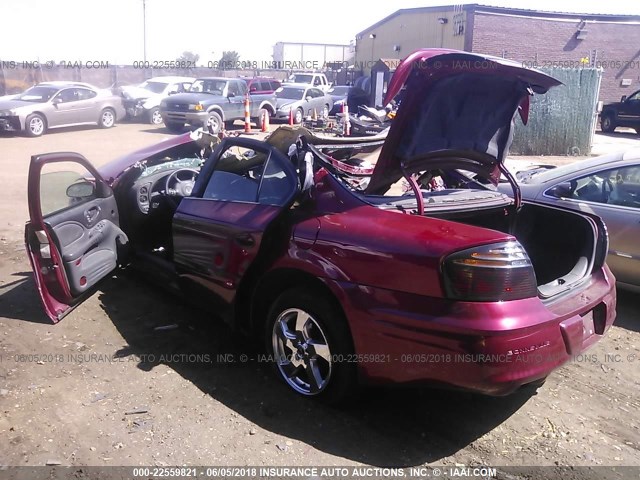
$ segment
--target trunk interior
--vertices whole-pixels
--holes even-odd
[[[595,254],[597,235],[592,224],[586,217],[567,211],[535,204],[523,203],[521,210],[517,214],[512,206],[499,208],[479,210],[460,210],[431,216],[500,231],[514,235],[527,252],[532,262],[536,275],[539,294],[543,298],[552,296],[566,290],[572,285],[590,274]]]

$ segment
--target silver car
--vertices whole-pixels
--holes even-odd
[[[45,133],[48,129],[80,125],[97,125],[103,128],[109,128],[126,115],[122,102],[122,98],[107,89],[99,89],[86,83],[72,82],[43,82],[8,100],[0,101],[0,130],[19,132],[24,131],[28,136],[37,137]]]
[[[596,214],[604,220],[607,226],[610,241],[607,262],[614,274],[620,286],[636,288],[640,286],[640,148],[594,158],[551,169],[542,167],[524,170],[516,174],[523,198],[530,200]],[[500,184],[499,189],[511,194],[509,184]],[[563,231],[558,231],[556,235],[563,235]]]
[[[317,88],[304,84],[285,84],[276,90],[276,112],[275,117],[281,119],[287,119],[292,111],[294,123],[300,124],[305,116],[313,116],[314,110],[318,117],[327,118],[333,105],[333,100],[330,95]]]

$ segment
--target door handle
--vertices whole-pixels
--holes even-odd
[[[246,234],[244,235],[239,235],[235,237],[235,239],[236,243],[244,247],[253,247],[255,244],[255,240],[252,235]]]
[[[83,212],[88,223],[91,224],[98,216],[100,212],[100,208],[99,206],[95,206]]]

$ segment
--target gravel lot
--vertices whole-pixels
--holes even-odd
[[[0,465],[42,465],[53,461],[66,465],[363,465],[384,466],[449,465],[640,465],[640,295],[619,292],[618,320],[605,339],[579,359],[556,372],[538,392],[524,391],[508,397],[494,398],[425,389],[367,390],[357,408],[333,409],[295,397],[279,384],[266,365],[254,361],[240,362],[241,354],[253,354],[219,321],[145,285],[141,278],[121,272],[103,282],[99,290],[58,325],[50,325],[42,312],[21,240],[24,221],[27,217],[26,178],[31,154],[68,150],[80,152],[97,165],[171,135],[165,129],[139,124],[121,124],[110,130],[84,129],[57,131],[37,139],[0,135],[0,167],[4,175],[0,194]],[[639,142],[632,135],[598,136],[608,149]],[[156,329],[175,324],[175,329]]]

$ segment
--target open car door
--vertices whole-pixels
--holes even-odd
[[[28,179],[28,199],[30,220],[25,227],[25,242],[34,273],[36,284],[48,317],[55,323],[60,320],[85,298],[86,293],[117,266],[118,253],[128,242],[127,235],[119,228],[118,211],[112,189],[104,181],[92,165],[81,154],[65,152],[32,156]]]
[[[178,273],[184,280],[192,280],[204,286],[220,300],[223,306],[232,303],[241,280],[262,249],[267,230],[281,213],[291,205],[298,191],[298,179],[296,171],[289,159],[275,148],[263,142],[247,138],[226,138],[216,149],[203,167],[197,179],[191,196],[182,199],[172,223],[174,262]]]

